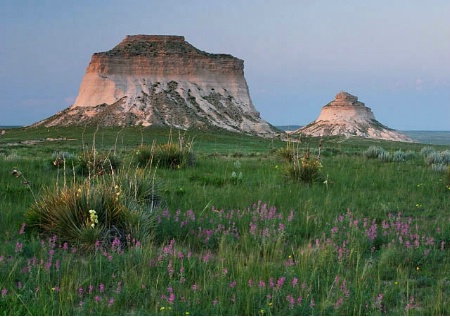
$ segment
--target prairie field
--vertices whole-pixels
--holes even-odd
[[[288,140],[262,138],[221,131],[181,131],[164,128],[72,128],[9,128],[0,138],[0,312],[4,315],[385,315],[450,315],[450,146],[390,142],[353,138],[292,138]]]

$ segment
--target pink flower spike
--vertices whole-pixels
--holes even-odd
[[[176,298],[174,293],[170,293],[168,300],[169,305],[170,304],[173,304],[175,300],[175,298]]]
[[[20,230],[19,229],[19,233],[20,235],[24,234],[25,230],[24,232],[26,225],[26,223],[23,223]]]

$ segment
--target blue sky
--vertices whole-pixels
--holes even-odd
[[[355,95],[370,108],[381,123],[398,130],[450,130],[450,9],[450,1],[386,0],[369,1],[355,0],[227,0],[128,0],[65,1],[57,0],[0,0],[0,125],[28,125],[52,115],[72,104],[77,96],[80,84],[93,53],[111,49],[127,35],[140,34],[183,35],[188,42],[200,49],[212,53],[227,53],[245,60],[245,75],[253,102],[263,118],[274,125],[306,125],[317,118],[323,105],[334,99],[335,94],[343,90]]]

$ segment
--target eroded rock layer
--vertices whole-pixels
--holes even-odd
[[[183,36],[129,35],[109,52],[94,53],[81,84],[79,94],[74,104],[61,112],[36,124],[45,126],[94,124],[103,126],[128,125],[167,125],[185,129],[189,128],[214,126],[237,132],[245,132],[262,135],[274,135],[274,128],[265,121],[261,119],[250,98],[249,91],[244,75],[244,61],[227,54],[212,54],[199,50],[184,40]]]
[[[356,136],[375,139],[381,139],[394,141],[413,142],[410,138],[398,131],[387,127],[376,120],[374,115],[370,108],[366,107],[364,103],[360,102],[357,97],[345,92],[341,92],[336,95],[335,99],[323,107],[319,116],[315,121],[306,126],[299,129],[292,133],[300,133],[304,135],[315,136],[331,136],[335,135],[350,136]]]

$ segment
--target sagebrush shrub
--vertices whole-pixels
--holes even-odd
[[[441,160],[443,164],[450,164],[450,150],[446,150],[441,152],[440,153]]]
[[[385,152],[385,151],[382,147],[376,146],[370,146],[368,149],[363,152],[363,155],[367,158],[378,158],[381,153]]]
[[[390,153],[387,151],[384,150],[380,152],[378,156],[378,159],[382,161],[383,162],[390,162],[392,161],[392,157]]]
[[[449,165],[441,163],[432,163],[431,165],[431,169],[436,172],[443,173],[447,172],[448,168]]]
[[[440,156],[439,152],[430,152],[425,158],[425,162],[429,165],[435,164],[437,163],[441,163]]]
[[[407,159],[407,154],[404,152],[400,150],[396,151],[395,151],[392,156],[392,161],[397,162],[405,162]]]
[[[431,153],[435,152],[435,149],[433,147],[429,146],[427,146],[423,147],[420,151],[420,154],[425,158]]]

